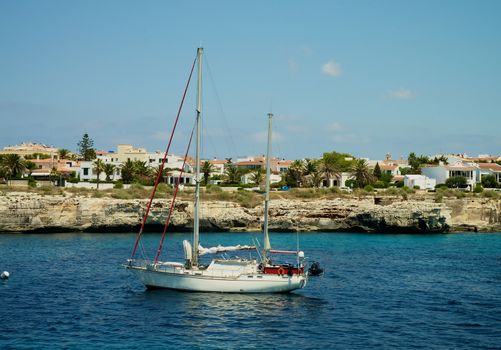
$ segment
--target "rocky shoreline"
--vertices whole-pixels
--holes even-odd
[[[485,198],[444,198],[442,203],[436,203],[430,198],[419,198],[404,200],[400,197],[368,197],[359,198],[307,199],[284,199],[272,201],[270,209],[270,230],[287,232],[294,231],[412,233],[438,233],[471,231],[480,232],[501,232],[501,200]],[[12,192],[0,196],[0,232],[22,232],[26,233],[82,231],[89,232],[134,232],[138,229],[147,203],[146,199],[134,199],[130,200],[106,198],[90,198],[82,196],[54,195],[42,195],[34,193]],[[247,208],[237,203],[226,201],[209,201],[202,204],[201,229],[205,231],[259,231],[262,225],[263,207]],[[176,203],[169,231],[190,231],[192,227],[192,202],[180,201]],[[147,229],[158,231],[165,221],[169,205],[166,200],[154,200]]]

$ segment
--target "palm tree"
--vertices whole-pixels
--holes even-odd
[[[236,184],[240,183],[240,179],[241,173],[239,169],[235,167],[235,166],[231,161],[231,157],[225,168],[226,182],[227,183],[232,184]]]
[[[264,178],[264,172],[263,168],[258,168],[252,173],[250,178],[252,182],[258,186],[263,182]]]
[[[60,173],[56,167],[52,167],[51,171],[49,175],[50,180],[52,181],[50,182],[54,182],[54,179],[58,179],[56,178],[59,177]]]
[[[8,154],[3,158],[2,162],[7,179],[11,177],[15,177],[19,176],[25,172],[26,168],[25,162],[19,155],[15,154]]]
[[[135,174],[134,164],[129,158],[121,167],[121,177],[123,182],[127,184],[132,182]]]
[[[28,172],[28,176],[31,177],[33,170],[35,170],[37,167],[37,165],[31,161],[26,161],[25,164],[26,169]]]
[[[374,182],[374,175],[372,175],[368,167],[367,162],[365,159],[358,159],[355,164],[355,165],[351,174],[357,182],[361,188],[362,187],[363,187]]]
[[[59,159],[66,159],[70,156],[71,152],[67,149],[62,148],[58,150]]]
[[[101,159],[96,159],[93,164],[94,166],[94,168],[93,169],[96,174],[97,185],[97,189],[99,189],[100,174],[104,171],[105,164],[104,163]]]
[[[295,160],[288,169],[286,177],[292,182],[293,182],[296,187],[300,187],[303,177],[303,173],[304,169],[303,162],[299,160]]]
[[[105,163],[107,164],[104,164],[103,170],[106,175],[106,181],[110,181],[111,179],[111,174],[112,176],[115,170],[116,166],[110,163]]]
[[[327,154],[324,154],[323,158],[320,160],[319,169],[320,172],[328,183],[330,183],[330,179],[334,178],[332,177],[340,178],[342,172],[341,167],[338,162]]]
[[[303,176],[308,184],[313,187],[319,187],[321,180],[321,179],[317,166],[317,162],[314,160],[309,159],[305,159],[305,160],[303,164]]]
[[[207,185],[211,172],[214,171],[214,167],[209,161],[205,161],[203,164],[201,171],[202,171],[205,185]]]
[[[151,176],[152,172],[145,161],[136,160],[133,163],[135,175],[141,177],[147,177]]]

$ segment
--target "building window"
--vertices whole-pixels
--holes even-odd
[[[88,175],[89,169],[90,168],[83,168],[83,175],[86,176]]]

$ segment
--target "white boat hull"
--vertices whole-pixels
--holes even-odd
[[[178,290],[202,292],[250,293],[283,293],[302,288],[307,284],[307,277],[304,275],[277,275],[256,273],[234,276],[215,276],[203,270],[198,270],[172,269],[172,271],[160,270],[145,267],[131,266],[127,266],[145,286],[151,288],[165,288]]]

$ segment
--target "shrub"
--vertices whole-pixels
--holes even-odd
[[[122,189],[123,187],[123,181],[121,180],[119,180],[115,182],[114,187],[116,189]]]
[[[447,179],[445,184],[450,188],[462,188],[466,187],[467,183],[467,181],[466,177],[462,176],[452,176],[454,177],[450,177]]]
[[[36,187],[36,180],[31,177],[29,177],[28,180],[28,186],[32,188]]]
[[[484,189],[481,184],[477,183],[474,189],[474,192],[477,193],[482,193]]]
[[[345,181],[345,186],[349,188],[358,188],[360,187],[357,181],[353,179],[350,179]]]
[[[495,188],[497,187],[497,183],[496,179],[494,175],[483,175],[481,178],[481,183],[484,188]]]
[[[396,195],[400,193],[399,189],[392,187],[385,190],[387,191],[383,192],[388,195]]]
[[[379,180],[375,182],[373,186],[375,187],[373,188],[386,188],[388,187],[388,183],[386,183],[380,180]]]
[[[365,191],[368,192],[372,192],[374,191],[374,187],[371,185],[366,185],[364,188]]]
[[[412,187],[414,188],[412,189],[416,190],[420,190],[420,186],[418,185],[416,185]]]
[[[482,193],[483,197],[490,198],[498,198],[499,194],[493,191],[492,191],[487,190]]]
[[[222,192],[222,190],[220,186],[216,185],[207,185],[206,188],[206,192],[209,193],[217,193]]]

